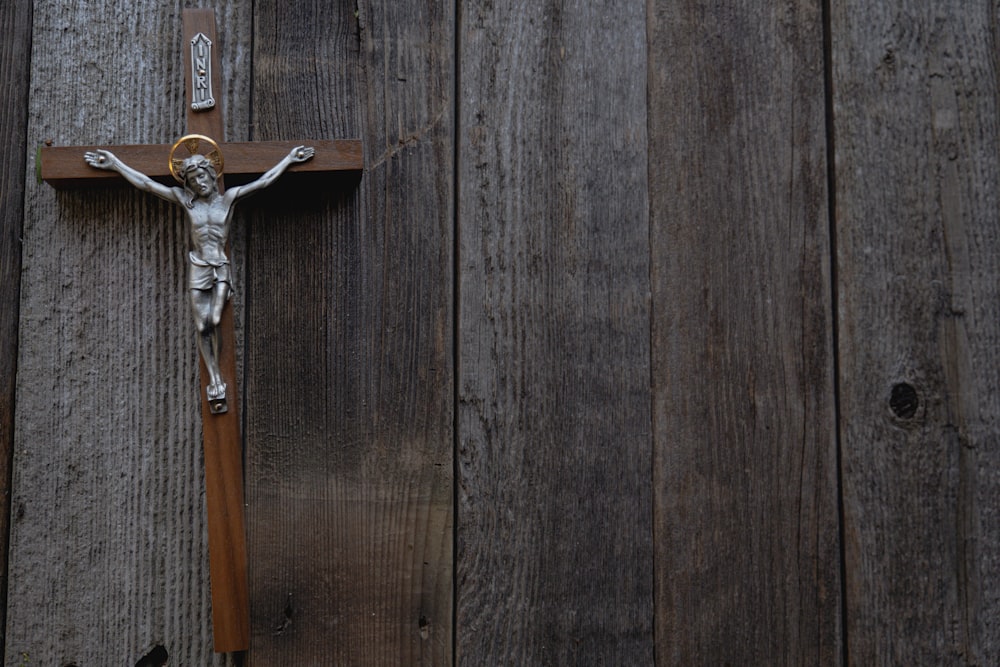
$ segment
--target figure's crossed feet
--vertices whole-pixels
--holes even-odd
[[[228,408],[226,400],[226,391],[227,387],[225,383],[221,382],[216,384],[209,384],[206,390],[209,408],[212,414],[220,414],[228,412]]]
[[[227,385],[223,382],[216,384],[209,384],[206,390],[208,400],[213,401],[224,400],[226,397],[226,393]]]

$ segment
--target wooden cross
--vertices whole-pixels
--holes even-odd
[[[227,386],[227,410],[219,414],[205,398],[209,380],[205,359],[201,358],[201,392],[214,642],[215,652],[243,651],[249,647],[249,609],[240,426],[237,409],[235,347],[232,307],[226,304],[219,327],[221,336],[220,371]],[[228,175],[255,176],[266,171],[302,141],[224,143],[223,111],[212,95],[222,89],[219,64],[213,11],[184,9],[183,16],[188,133],[208,136],[220,144]],[[40,177],[58,189],[122,181],[117,172],[94,169],[83,161],[84,152],[98,150],[97,146],[45,147],[40,150]],[[311,160],[293,165],[292,171],[318,173],[361,171],[363,167],[361,142],[357,140],[309,141],[316,154]],[[157,181],[170,182],[171,176],[168,157],[170,145],[130,145],[106,147],[124,162]]]

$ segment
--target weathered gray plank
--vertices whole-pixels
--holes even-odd
[[[459,495],[457,653],[462,665],[650,665],[653,660],[653,595],[648,253],[645,12],[643,5],[582,2],[533,3],[498,1],[462,3],[460,37],[459,227],[460,239]]]
[[[657,585],[657,658],[665,664],[833,665],[840,660],[839,572],[829,239],[827,203],[821,3],[816,0],[791,0],[771,5],[747,2],[649,3],[650,77],[651,217]]]
[[[225,659],[212,654],[197,382],[197,355],[184,286],[185,231],[179,213],[149,196],[127,190],[59,194],[38,182],[27,176],[15,441],[6,664],[111,665],[159,664],[161,645],[173,665],[225,664]],[[184,129],[180,3],[70,3],[35,1],[28,136],[36,140],[51,138],[56,144],[172,142]],[[250,17],[236,2],[218,6],[224,63],[240,63],[249,37]],[[223,94],[231,118],[247,118],[247,106],[231,93],[247,88],[247,71],[228,67]],[[239,135],[247,128],[230,121]]]
[[[290,188],[263,198],[249,241],[249,291],[246,413],[252,621],[251,661],[256,665],[448,665],[452,654],[452,260],[453,254],[452,77],[453,11],[451,3],[394,2],[296,3],[257,1],[255,18],[254,139],[362,137],[367,168],[359,183],[324,184],[316,194]]]
[[[848,652],[851,663],[861,665],[987,665],[1000,663],[1000,637],[995,628],[1000,606],[1000,514],[996,511],[1000,485],[1000,284],[1000,226],[997,221],[1000,187],[996,3],[990,2],[939,3],[932,0],[905,0],[893,3],[835,2],[832,17],[837,176],[837,215],[843,451],[847,586]]]
[[[0,137],[6,137],[6,150],[0,153],[0,655],[3,655],[7,581],[6,566],[10,503],[10,467],[13,447],[14,409],[21,254],[20,240],[22,229],[26,150],[26,133],[32,5],[29,0],[19,0],[0,4],[0,57],[0,88],[4,93],[0,98]]]

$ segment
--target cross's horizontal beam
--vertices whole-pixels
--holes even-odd
[[[175,184],[169,172],[168,158],[171,144],[157,145],[83,146],[62,147],[44,146],[40,148],[39,165],[40,178],[56,188],[63,189],[125,182],[117,172],[91,168],[84,162],[83,153],[101,148],[109,150],[131,167],[163,183]],[[363,170],[362,142],[357,140],[304,141],[237,142],[220,144],[224,160],[224,173],[237,183],[260,175],[276,164],[294,147],[300,145],[314,146],[316,155],[309,161],[293,165],[285,175],[298,173],[350,172]]]

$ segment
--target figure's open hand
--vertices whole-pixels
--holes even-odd
[[[314,147],[298,146],[293,148],[289,155],[292,162],[303,162],[312,158],[315,153]]]
[[[86,152],[84,156],[85,161],[92,167],[108,170],[116,169],[117,158],[110,151],[99,149],[92,152]]]

